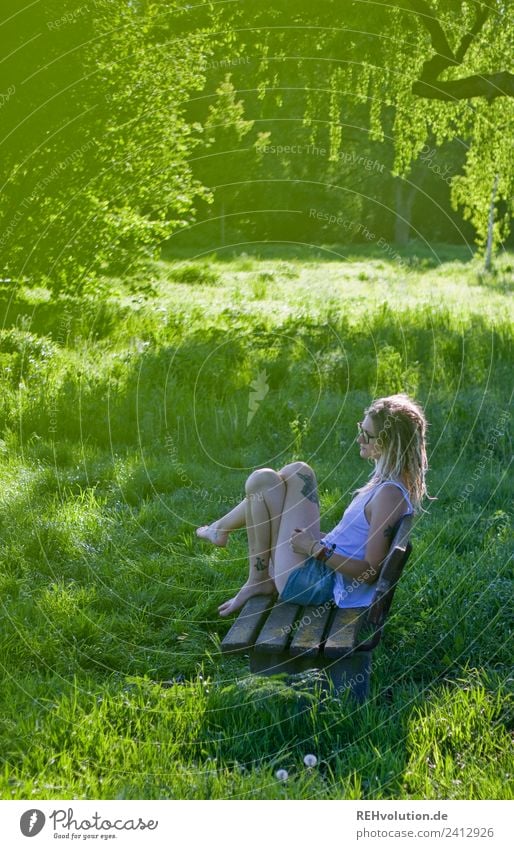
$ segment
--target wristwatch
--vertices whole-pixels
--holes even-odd
[[[320,561],[326,563],[333,554],[335,550],[335,544],[331,544],[330,546],[326,546],[321,542],[322,547],[318,554],[314,555],[315,559]]]

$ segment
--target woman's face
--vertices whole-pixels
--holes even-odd
[[[360,456],[365,459],[377,460],[380,455],[380,450],[376,443],[377,443],[378,431],[377,425],[368,414],[361,423],[361,429],[367,433],[359,433],[357,439],[360,449]]]

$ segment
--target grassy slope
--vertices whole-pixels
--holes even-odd
[[[511,590],[508,558],[512,545],[509,467],[513,448],[507,432],[511,393],[512,306],[508,296],[513,259],[505,255],[497,278],[479,281],[475,265],[458,256],[391,262],[376,254],[327,260],[287,255],[158,266],[152,287],[133,292],[111,280],[108,298],[50,303],[42,290],[3,300],[1,415],[3,428],[1,568],[3,686],[0,731],[6,767],[0,785],[2,798],[283,798],[503,798],[511,795],[506,681],[509,667],[507,604]],[[407,389],[424,403],[431,425],[429,490],[437,498],[415,528],[413,557],[398,592],[384,642],[374,656],[373,697],[364,707],[308,696],[303,688],[248,677],[244,660],[220,663],[217,647],[229,624],[218,619],[216,605],[238,586],[245,571],[244,534],[235,534],[228,550],[205,549],[195,542],[194,526],[230,508],[240,496],[247,470],[303,457],[315,466],[320,484],[323,528],[330,529],[367,473],[355,450],[355,422],[372,396]],[[249,392],[260,373],[267,389],[248,425]],[[301,763],[306,752],[317,753],[321,767],[309,772]],[[273,778],[278,766],[291,772],[285,785]]]

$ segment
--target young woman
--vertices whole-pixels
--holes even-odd
[[[363,421],[357,424],[360,456],[374,463],[373,473],[367,483],[358,490],[338,525],[324,537],[320,531],[320,510],[315,473],[307,463],[293,462],[277,471],[267,468],[255,470],[246,481],[246,497],[229,513],[211,524],[197,529],[197,536],[219,546],[225,547],[230,531],[246,526],[249,550],[249,574],[246,582],[235,596],[218,607],[221,616],[227,616],[241,608],[251,595],[279,593],[280,600],[303,604],[322,604],[333,599],[340,607],[368,606],[381,565],[387,554],[396,524],[404,516],[419,511],[426,492],[425,477],[427,466],[425,441],[427,422],[422,408],[404,393],[377,399],[366,409]]]

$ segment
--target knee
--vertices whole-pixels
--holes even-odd
[[[292,477],[297,474],[316,476],[310,465],[302,461],[295,461],[281,468],[278,473],[280,477],[284,480]]]
[[[251,473],[246,482],[245,489],[247,495],[254,493],[257,491],[270,488],[278,484],[282,483],[282,480],[276,471],[270,468],[262,468]]]

